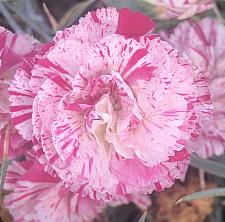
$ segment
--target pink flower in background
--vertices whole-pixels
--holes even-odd
[[[189,18],[195,15],[203,12],[208,10],[212,8],[213,1],[211,0],[146,0],[144,1],[153,4],[155,8],[156,17],[160,19],[176,19],[181,20]]]
[[[15,222],[19,221],[28,222],[46,222],[44,221],[53,222],[74,222],[72,221],[81,222],[90,222],[101,213],[106,205],[101,201],[93,200],[87,197],[83,197],[78,193],[73,193],[64,187],[63,182],[61,182],[59,178],[50,176],[50,175],[44,172],[43,166],[32,161],[24,161],[22,162],[12,162],[7,173],[5,189],[13,192],[5,197],[5,205],[9,210],[10,213],[13,217]],[[114,206],[121,204],[128,203],[131,201],[135,202],[140,207],[145,210],[150,206],[150,201],[148,197],[144,195],[140,196],[132,195],[128,197],[123,197],[118,200],[110,204]]]
[[[13,118],[21,119],[15,125],[26,139],[31,138],[31,120],[33,124],[34,147],[40,162],[52,168],[73,192],[80,191],[84,196],[88,195],[93,199],[111,200],[114,196],[134,193],[150,193],[154,190],[160,191],[172,185],[176,179],[182,178],[185,174],[192,150],[187,147],[189,139],[197,136],[199,126],[198,122],[202,114],[209,116],[209,97],[207,89],[207,84],[204,78],[198,78],[198,70],[193,68],[188,61],[179,57],[176,50],[156,36],[150,34],[154,23],[144,15],[123,9],[118,12],[113,8],[107,8],[88,13],[86,17],[80,19],[80,23],[62,32],[58,32],[48,52],[35,61],[34,67],[30,71],[22,68],[17,73],[13,82],[10,87],[12,106],[32,106],[32,109],[24,109],[12,111]]]
[[[41,222],[47,221],[52,222],[70,222],[74,221],[79,222],[87,222],[91,221],[101,213],[104,207],[103,202],[98,202],[87,197],[81,197],[81,195],[77,193],[72,193],[63,186],[63,182],[60,182],[59,178],[55,178],[44,172],[42,165],[29,161],[25,161],[20,163],[14,162],[10,166],[7,173],[7,177],[5,189],[14,191],[5,197],[5,205],[9,210],[15,221],[32,222],[30,221]]]
[[[4,134],[5,132],[4,127],[9,127],[10,141],[9,153],[9,157],[11,158],[15,157],[16,154],[23,153],[25,147],[30,147],[30,145],[18,134],[10,120],[9,100],[9,96],[8,91],[9,85],[12,80],[17,69],[22,62],[26,63],[27,60],[35,54],[39,47],[39,43],[30,36],[28,35],[24,35],[14,34],[2,27],[0,27],[0,158],[2,158],[3,147],[4,139]],[[20,110],[20,107],[15,108]]]
[[[225,65],[224,61],[225,57],[225,46],[224,42],[225,36],[225,27],[214,19],[206,18],[198,22],[188,21],[184,22],[176,27],[171,34],[167,34],[163,33],[164,37],[168,41],[181,52],[183,56],[187,57],[192,60],[193,64],[197,65],[200,70],[209,78],[209,89],[210,89],[213,106],[213,118],[207,121],[205,121],[201,124],[202,130],[199,138],[193,142],[193,147],[200,156],[206,158],[212,156],[213,154],[220,155],[224,152],[225,146]]]

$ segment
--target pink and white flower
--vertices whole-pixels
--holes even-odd
[[[224,25],[213,19],[209,18],[206,18],[198,22],[186,21],[177,26],[170,34],[162,33],[165,39],[169,42],[181,52],[183,56],[187,57],[192,60],[193,64],[197,65],[200,70],[209,78],[209,85],[213,106],[213,118],[203,123],[201,133],[197,140],[193,142],[193,146],[197,153],[202,157],[207,158],[213,155],[213,154],[220,155],[224,153],[225,147],[225,96],[225,46],[224,42],[225,36],[225,29]]]
[[[19,163],[14,161],[9,167],[7,174],[5,189],[13,192],[5,197],[5,206],[7,207],[15,222],[42,222],[46,221],[51,222],[74,222],[72,221],[81,222],[90,222],[101,214],[106,204],[102,201],[93,200],[88,197],[83,197],[78,193],[73,193],[66,189],[58,177],[53,177],[44,172],[43,166],[36,162],[30,161],[23,161]],[[135,195],[131,195],[127,197],[122,197],[110,204],[114,206],[131,202],[131,201],[135,203],[145,211],[150,205],[150,200],[146,195],[139,196]]]
[[[16,125],[22,135],[27,139],[34,137],[35,149],[41,163],[54,170],[70,190],[74,192],[80,191],[84,196],[88,195],[94,199],[110,200],[117,195],[124,195],[132,193],[150,193],[154,190],[160,191],[167,187],[171,187],[175,180],[183,177],[188,166],[191,150],[187,145],[190,139],[198,134],[198,121],[202,118],[202,114],[209,116],[209,97],[204,78],[198,77],[198,70],[193,68],[189,61],[179,57],[175,49],[155,35],[150,34],[154,23],[144,15],[124,9],[118,11],[113,8],[107,8],[88,13],[85,18],[81,18],[79,24],[58,33],[49,49],[36,63],[30,72],[22,68],[18,71],[10,88],[12,105],[28,106],[32,105],[32,109],[12,112],[12,117],[20,120]],[[33,136],[31,132],[31,120],[33,124]],[[32,111],[32,119],[28,117]]]
[[[23,221],[24,222],[42,222],[46,221],[53,222],[58,222],[62,221],[69,222],[75,221],[80,222],[90,222],[102,212],[104,205],[102,202],[95,201],[87,197],[83,197],[78,193],[73,193],[66,189],[60,179],[56,177],[55,178],[44,172],[43,166],[37,163],[33,163],[32,161],[25,161],[23,162],[13,162],[8,171],[5,189],[14,191],[5,197],[5,206],[7,207],[15,222]]]
[[[189,18],[195,15],[203,12],[208,10],[212,8],[213,1],[211,0],[145,0],[145,2],[151,3],[156,8],[154,8],[156,16],[159,19],[176,19],[181,20]]]
[[[20,152],[23,152],[24,147],[27,142],[18,134],[10,120],[10,111],[9,106],[10,104],[9,99],[9,95],[8,91],[9,85],[12,80],[17,69],[21,63],[25,63],[35,54],[38,49],[40,44],[34,39],[31,36],[27,35],[18,34],[14,34],[2,27],[0,27],[0,150],[1,150],[0,154],[0,158],[2,158],[2,153],[4,140],[4,136],[6,128],[9,128],[10,139],[9,156],[13,157]],[[20,107],[15,107],[15,109],[20,109]]]

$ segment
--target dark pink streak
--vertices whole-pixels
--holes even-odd
[[[25,120],[31,119],[32,115],[32,113],[26,113],[24,114],[14,118],[12,118],[12,120],[15,126],[16,125],[17,125],[21,123],[27,121]]]
[[[32,105],[22,105],[20,106],[11,106],[10,109],[11,112],[15,112],[23,110],[31,109],[32,107]]]
[[[153,72],[156,68],[152,66],[148,66],[147,64],[137,68],[125,79],[129,81],[137,80],[141,80],[150,81],[153,75]]]
[[[132,56],[125,67],[122,73],[121,74],[122,77],[136,64],[139,60],[147,54],[148,54],[148,51],[145,49],[138,49]]]
[[[4,32],[0,34],[0,50],[4,49],[7,37],[7,33],[5,30]]]
[[[9,90],[10,95],[20,96],[31,97],[33,96],[31,95],[30,95],[18,92],[10,91]],[[31,92],[30,91],[30,93],[31,93]]]
[[[91,13],[92,19],[93,17],[94,22],[99,23],[100,23],[100,21],[96,14],[96,11],[92,11]]]
[[[68,91],[72,90],[72,88],[61,76],[57,75],[56,76],[49,78],[60,87],[66,91]]]
[[[180,160],[188,159],[188,160],[190,159],[190,155],[187,151],[186,149],[183,149],[179,151],[175,151],[174,150],[175,154],[174,156],[170,156],[169,158],[169,162],[176,162]]]
[[[155,22],[148,17],[143,14],[139,12],[134,12],[128,9],[128,8],[124,8],[119,11],[119,18],[118,25],[116,33],[122,35],[123,35],[129,38],[135,38],[144,35],[154,28],[155,24]]]

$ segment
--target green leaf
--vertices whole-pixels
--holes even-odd
[[[206,190],[195,192],[189,195],[187,195],[179,199],[175,204],[176,205],[181,203],[181,202],[194,200],[203,198],[214,197],[221,197],[225,196],[225,187],[221,187],[223,188],[214,188]]]
[[[147,216],[147,212],[146,210],[138,221],[139,222],[145,222]]]
[[[115,0],[102,0],[103,4],[107,6],[107,7],[112,6],[110,7],[123,8],[125,7],[128,8],[135,10],[139,10],[138,6],[137,5],[137,1],[135,0],[125,0],[121,1]]]
[[[81,15],[86,11],[88,11],[88,8],[92,5],[96,3],[96,0],[85,0],[87,1],[82,1],[78,3],[76,2],[65,14],[60,21],[58,26],[57,29],[60,30],[66,27],[71,26],[74,22],[78,21]]]
[[[5,181],[6,175],[9,162],[8,157],[4,156],[6,157],[3,157],[3,161],[1,167],[0,182],[0,188],[2,191]]]
[[[225,165],[221,163],[211,160],[202,159],[197,157],[196,155],[192,155],[191,164],[193,167],[200,168],[207,172],[211,174],[225,179]]]
[[[6,176],[9,160],[8,159],[9,140],[9,126],[7,125],[5,129],[5,135],[3,147],[3,156],[1,168],[0,177],[0,191],[4,190],[3,189],[4,184]],[[2,193],[1,191],[0,193]],[[1,198],[1,194],[0,196]]]

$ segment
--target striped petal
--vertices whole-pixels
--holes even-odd
[[[225,102],[224,82],[225,68],[224,62],[225,54],[225,47],[223,43],[225,36],[225,30],[224,26],[214,19],[206,18],[198,22],[188,21],[182,23],[169,34],[165,38],[181,51],[183,56],[188,57],[203,73],[199,73],[195,76],[195,80],[198,84],[200,94],[199,95],[199,101],[204,103],[209,95],[207,84],[209,88],[213,105],[213,118],[211,119],[204,115],[203,115],[201,104],[198,108],[202,121],[200,121],[201,130],[199,138],[191,143],[191,145],[196,152],[202,157],[207,158],[214,154],[219,155],[224,153],[225,145],[224,134],[225,130],[224,125],[224,109],[223,109]],[[187,31],[188,35],[182,35]]]
[[[203,12],[208,10],[212,8],[213,2],[212,0],[199,0],[195,1],[191,0],[169,0],[171,1],[165,0],[145,0],[145,2],[150,3],[155,6],[154,10],[158,19],[176,19],[181,20],[189,18],[195,15]]]
[[[37,163],[33,163],[28,161],[20,163],[13,162],[8,171],[6,188],[14,191],[5,197],[5,204],[9,210],[15,221],[35,222],[50,221],[62,221],[69,222],[73,221],[82,222],[88,222],[95,218],[102,210],[104,206],[102,202],[98,202],[87,197],[86,198],[77,193],[72,193],[65,188],[62,182],[59,182],[58,178],[55,178],[45,173],[42,166]]]
[[[131,38],[137,38],[141,36],[149,33],[154,28],[155,24],[150,18],[146,16],[139,12],[135,12],[127,8],[124,8],[117,11],[115,8],[102,8],[88,13],[85,17],[80,19],[78,25],[74,25],[71,27],[57,33],[54,39],[56,42],[62,39],[75,39],[80,41],[83,43],[87,42],[92,43],[97,42],[103,38],[116,33]]]
[[[19,132],[25,139],[30,140],[32,139],[32,126],[31,122],[32,112],[32,106],[33,100],[32,95],[32,91],[29,85],[29,82],[31,74],[31,69],[33,66],[33,61],[28,62],[30,63],[24,63],[22,67],[18,69],[13,81],[12,82],[9,89],[10,95],[10,103],[11,101],[10,109],[12,117],[12,120],[16,128]]]
[[[116,33],[118,22],[119,15],[116,9],[114,8],[101,8],[103,9],[98,9],[95,11],[89,12],[85,17],[80,19],[78,25],[73,25],[73,26],[62,31],[57,32],[57,33],[54,39],[55,41],[59,41],[61,39],[76,39],[81,41],[82,42],[88,42],[93,43],[98,41],[104,37],[112,34]]]
[[[30,36],[26,35],[14,34],[7,30],[2,27],[0,29],[0,38],[1,42],[0,47],[0,84],[4,84],[8,85],[12,80],[14,75],[15,75],[16,70],[21,63],[28,58],[34,55],[40,46],[38,42]],[[3,103],[3,105],[1,100],[0,106],[0,111],[2,112],[1,110],[8,110],[7,112],[9,112],[9,107],[8,109],[9,103],[9,102],[4,99],[5,103]],[[7,88],[10,86],[5,86],[4,89],[1,85],[0,90],[2,91],[1,94],[7,96],[8,95]]]

